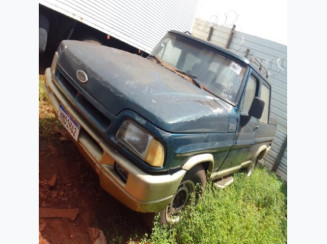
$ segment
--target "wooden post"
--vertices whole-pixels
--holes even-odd
[[[227,44],[226,43],[226,48],[229,49],[233,36],[235,32],[236,25],[233,25],[229,38]]]
[[[246,59],[247,58],[248,58],[250,51],[250,49],[248,47],[245,54]]]
[[[214,28],[212,27],[210,27],[207,39],[207,41],[210,41],[211,39],[212,33]]]

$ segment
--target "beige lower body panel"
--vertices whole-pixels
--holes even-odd
[[[228,176],[240,170],[240,169],[249,167],[253,162],[249,160],[249,161],[244,162],[241,164],[237,166],[220,171],[212,173],[210,177],[210,178],[214,180],[217,179],[227,176]]]

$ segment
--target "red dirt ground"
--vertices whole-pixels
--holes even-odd
[[[40,243],[63,244],[84,244],[92,243],[88,233],[88,228],[91,227],[99,228],[105,235],[108,243],[128,243],[130,239],[136,241],[147,232],[146,226],[140,214],[130,210],[112,197],[100,187],[97,175],[83,158],[73,143],[65,133],[64,128],[63,131],[46,136],[40,136],[39,141],[39,208],[79,208],[79,213],[74,221],[66,218],[39,218]],[[56,181],[54,187],[50,187],[50,180],[56,174]]]

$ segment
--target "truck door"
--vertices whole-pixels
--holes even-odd
[[[219,171],[222,170],[237,166],[246,161],[250,159],[250,148],[254,145],[255,139],[255,134],[258,127],[258,119],[248,115],[248,113],[254,98],[258,94],[259,80],[252,74],[251,74],[246,85],[244,94],[240,101],[239,112],[240,115],[239,120],[240,121],[235,135],[234,142],[234,146],[232,147],[223,164],[219,169]]]

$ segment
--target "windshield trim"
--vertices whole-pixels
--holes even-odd
[[[236,96],[235,103],[234,102],[233,106],[239,106],[240,104],[239,105],[242,96],[244,85],[245,87],[245,83],[248,78],[250,74],[250,67],[248,66],[246,66],[246,69],[245,74],[240,85],[238,93]]]

